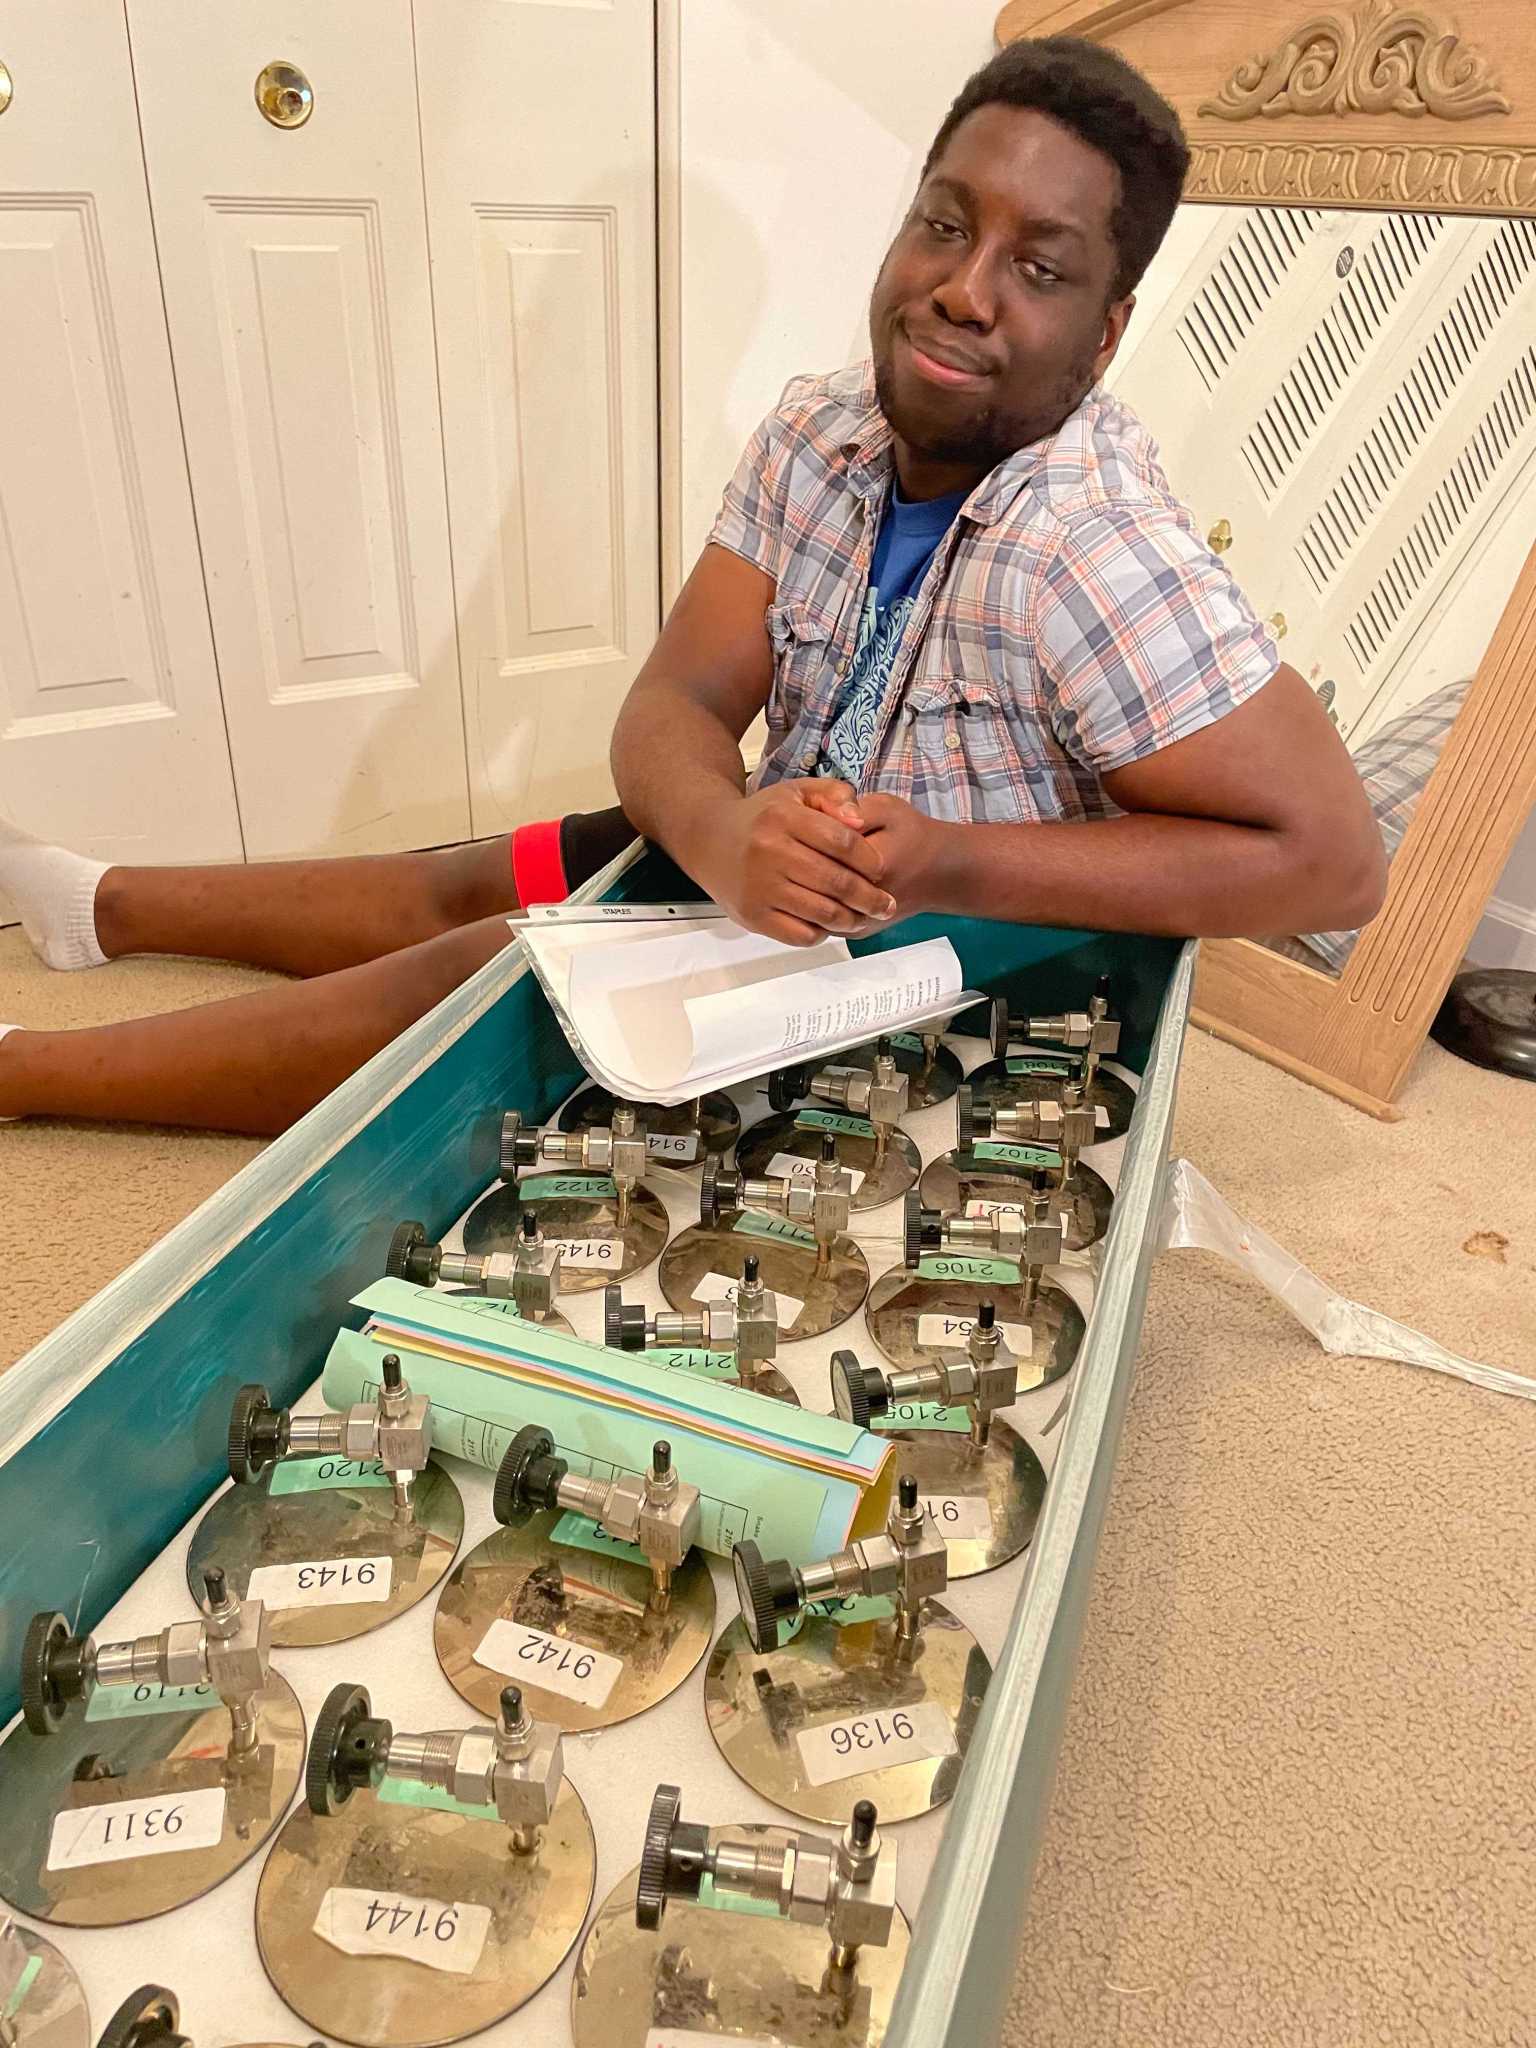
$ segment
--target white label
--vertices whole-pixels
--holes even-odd
[[[126,1801],[58,1812],[52,1825],[46,1867],[51,1871],[214,1847],[222,1837],[226,1796],[224,1787],[207,1787],[180,1795],[156,1794]]]
[[[804,1180],[813,1180],[817,1161],[813,1159],[781,1152],[771,1156],[765,1170],[766,1176]],[[864,1172],[840,1163],[840,1170],[847,1174],[851,1183],[850,1194],[856,1194],[866,1177]]]
[[[692,1287],[692,1299],[702,1303],[722,1300],[735,1303],[739,1292],[740,1281],[722,1273],[711,1270],[703,1275]],[[803,1301],[783,1291],[775,1291],[777,1310],[777,1326],[781,1332],[791,1328],[803,1309]]]
[[[697,1130],[681,1133],[648,1133],[646,1139],[646,1149],[648,1156],[681,1160],[685,1162],[693,1162],[698,1158],[699,1136]]]
[[[593,1237],[584,1239],[554,1239],[545,1241],[553,1248],[560,1251],[564,1264],[575,1270],[621,1270],[624,1256],[624,1242],[622,1238]]]
[[[492,1918],[489,1907],[386,1892],[333,1887],[325,1890],[312,1930],[333,1947],[354,1956],[381,1954],[462,1976],[473,1972],[481,1956]]]
[[[1094,1118],[1096,1128],[1103,1129],[1108,1127],[1110,1121],[1107,1109],[1103,1104],[1094,1105]]]
[[[989,1219],[997,1215],[1013,1216],[1027,1221],[1028,1212],[1024,1205],[1013,1203],[981,1200],[970,1200],[965,1204],[964,1213],[967,1218]]]
[[[910,1708],[868,1713],[800,1731],[796,1738],[808,1783],[816,1786],[905,1763],[936,1759],[956,1753],[953,1727],[939,1703],[928,1701]]]
[[[974,1318],[935,1314],[922,1314],[917,1320],[917,1342],[920,1346],[965,1347],[972,1331]],[[1003,1343],[1016,1358],[1029,1358],[1032,1353],[1032,1327],[1010,1323],[998,1323],[997,1327]]]
[[[340,1559],[258,1567],[251,1574],[246,1598],[261,1600],[270,1610],[281,1611],[325,1605],[382,1602],[390,1598],[393,1559],[386,1557]]]
[[[620,1659],[547,1634],[525,1624],[500,1619],[493,1623],[474,1654],[474,1661],[486,1668],[569,1698],[591,1708],[602,1708],[624,1666]]]
[[[196,1712],[221,1703],[212,1685],[166,1686],[151,1681],[131,1686],[97,1685],[90,1697],[85,1716],[87,1723],[156,1714]]]
[[[992,1514],[987,1499],[976,1495],[954,1496],[925,1496],[921,1497],[923,1508],[936,1527],[947,1539],[968,1540],[983,1540],[991,1536],[993,1528]]]
[[[651,2027],[644,2038],[643,2048],[782,2048],[779,2040],[771,2041],[761,2037],[726,2036],[670,2027]]]

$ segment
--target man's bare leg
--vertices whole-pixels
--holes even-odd
[[[110,958],[136,953],[166,953],[236,961],[304,976],[323,975],[358,965],[517,907],[508,837],[427,852],[240,865],[107,868],[95,890],[95,927],[100,950]]]
[[[51,1115],[179,1125],[265,1135],[278,1134],[511,941],[503,916],[493,915],[372,960],[312,979],[161,1016],[73,1031],[13,1031],[0,1039],[0,1116]],[[362,862],[292,864],[331,872]],[[324,934],[319,923],[313,935],[317,952]]]

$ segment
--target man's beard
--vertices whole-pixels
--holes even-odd
[[[950,431],[921,439],[900,425],[890,353],[875,363],[876,398],[884,416],[913,452],[930,461],[990,471],[1012,454],[1055,431],[1076,408],[1094,381],[1095,348],[1063,371],[1053,402],[1027,414],[1009,412],[993,404]]]

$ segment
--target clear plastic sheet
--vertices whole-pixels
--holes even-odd
[[[1191,1248],[1214,1251],[1264,1286],[1312,1335],[1329,1355],[1390,1359],[1445,1374],[1498,1393],[1536,1400],[1536,1380],[1452,1354],[1436,1341],[1372,1309],[1336,1293],[1267,1234],[1241,1216],[1187,1158],[1170,1159],[1159,1237],[1160,1250]]]

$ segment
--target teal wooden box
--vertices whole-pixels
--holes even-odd
[[[0,1378],[0,1724],[14,1714],[21,1635],[33,1611],[57,1608],[91,1628],[203,1503],[223,1474],[229,1401],[240,1382],[260,1378],[285,1402],[313,1381],[353,1293],[379,1275],[392,1225],[406,1213],[440,1233],[494,1174],[501,1109],[546,1117],[580,1077],[580,1068],[518,948],[510,948],[392,1044]],[[968,2048],[996,2038],[1045,1812],[1156,1244],[1194,949],[1165,940],[924,917],[859,946],[876,950],[945,932],[960,953],[968,984],[1047,1012],[1080,1003],[1099,973],[1110,973],[1125,1026],[1121,1057],[1143,1073],[1091,1321],[1044,1510],[1010,1629],[921,1910],[888,2048]],[[634,847],[582,893],[649,902],[696,894],[663,858]]]

